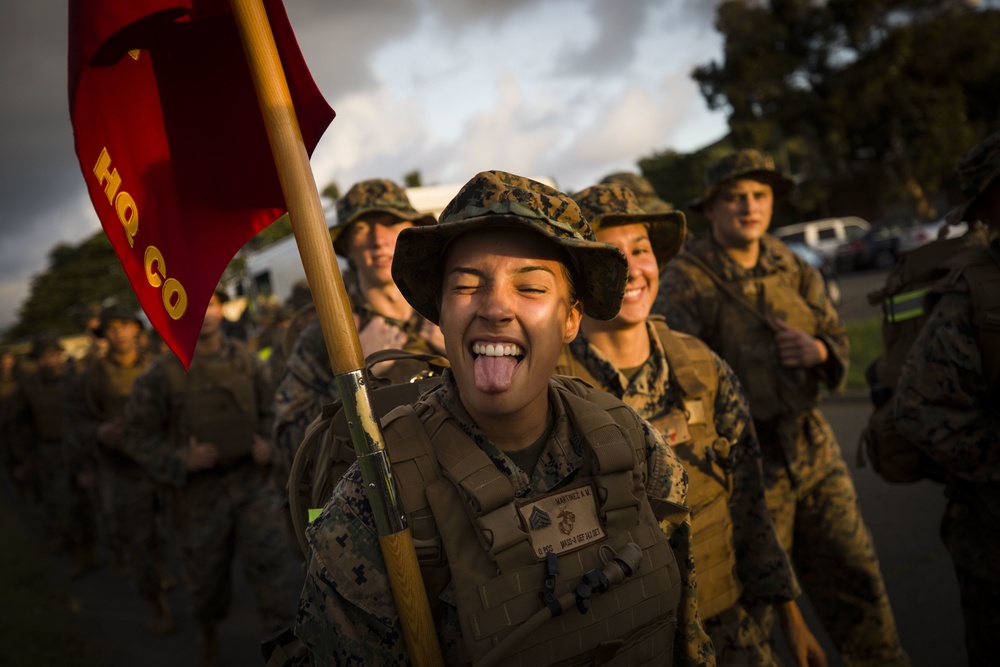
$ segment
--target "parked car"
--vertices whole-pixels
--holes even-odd
[[[801,242],[797,241],[786,242],[787,247],[812,266],[818,270],[823,277],[829,299],[834,306],[839,306],[842,299],[842,292],[838,272],[835,261]]]
[[[937,239],[940,229],[948,223],[941,218],[930,222],[925,222],[914,226],[907,230],[900,239],[899,248],[900,253],[909,251]],[[949,238],[960,236],[967,232],[968,226],[965,222],[961,222],[956,225],[950,227],[947,236]]]
[[[772,228],[771,233],[786,242],[799,242],[833,260],[835,256],[837,248],[848,241],[858,238],[870,228],[870,224],[862,218],[852,216],[836,218],[829,218]]]
[[[849,241],[838,248],[834,259],[839,271],[847,271],[873,269],[886,270],[894,266],[900,251],[901,238],[908,232],[908,227],[900,223],[873,226],[859,238]]]

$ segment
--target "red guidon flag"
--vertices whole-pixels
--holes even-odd
[[[91,200],[149,320],[187,368],[190,362],[208,303],[226,267],[240,246],[285,212],[285,204],[247,62],[227,0],[69,0],[69,101],[77,154]],[[308,71],[280,0],[264,0],[307,149],[311,153],[334,116]]]

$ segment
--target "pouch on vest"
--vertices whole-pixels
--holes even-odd
[[[932,294],[956,289],[964,273],[984,270],[1000,275],[985,249],[987,241],[985,230],[975,227],[962,237],[936,240],[902,255],[887,277],[884,287],[868,294],[869,303],[882,306],[883,314],[882,333],[884,353],[866,369],[865,375],[874,409],[861,436],[857,463],[863,467],[866,455],[876,473],[889,483],[912,483],[927,479],[944,482],[945,471],[896,430],[892,398],[908,353],[932,310],[934,301],[926,298]],[[978,323],[991,312],[1000,314],[1000,299],[992,295],[1000,291],[994,281],[994,290],[970,289]],[[984,369],[990,373],[1000,355],[991,352],[997,348],[995,329],[991,343],[982,345],[983,335],[989,335],[989,327],[979,326]],[[966,277],[968,284],[982,286],[987,280],[983,277]]]
[[[324,405],[321,413],[307,428],[303,441],[297,450],[290,470],[287,490],[293,527],[301,550],[308,557],[309,549],[304,530],[327,502],[336,483],[356,459],[356,454],[347,423],[347,416],[340,400]],[[366,368],[385,361],[423,362],[425,371],[408,382],[393,384],[384,379],[369,377],[372,383],[371,399],[373,410],[381,419],[395,407],[414,403],[424,394],[436,388],[441,381],[440,371],[448,367],[447,359],[438,355],[414,353],[402,350],[384,350],[369,355],[366,360]]]

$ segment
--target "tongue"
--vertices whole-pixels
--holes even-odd
[[[503,392],[509,389],[512,383],[513,375],[518,363],[517,359],[512,356],[493,357],[481,355],[476,358],[474,365],[476,386],[478,390],[489,393]]]

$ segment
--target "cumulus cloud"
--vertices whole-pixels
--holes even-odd
[[[551,178],[568,188],[583,186],[614,169],[633,168],[637,158],[675,142],[690,151],[724,132],[724,118],[708,113],[688,76],[692,65],[718,56],[719,42],[712,26],[716,1],[600,0],[377,0],[336,4],[325,0],[285,0],[286,9],[313,77],[338,114],[313,156],[313,168],[319,186],[335,180],[343,189],[361,178],[388,177],[399,181],[409,170],[420,170],[425,183],[463,183],[476,171],[496,168]],[[47,254],[58,242],[77,242],[98,228],[73,149],[66,94],[66,3],[14,0],[0,25],[0,79],[10,93],[0,105],[0,154],[4,155],[0,185],[6,215],[0,219],[0,328],[10,324],[32,275],[44,270]]]

